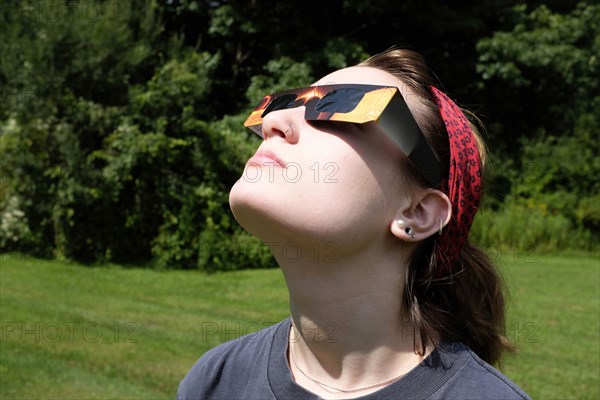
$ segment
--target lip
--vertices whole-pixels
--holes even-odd
[[[274,165],[285,169],[286,164],[284,160],[280,159],[276,154],[269,150],[258,150],[247,162],[246,164],[261,165]]]

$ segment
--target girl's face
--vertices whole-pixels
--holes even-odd
[[[390,234],[390,226],[400,205],[407,201],[409,184],[403,177],[401,158],[405,156],[374,122],[361,125],[326,121],[315,123],[304,120],[304,106],[296,108],[274,111],[265,116],[262,124],[264,140],[253,157],[247,163],[241,177],[231,189],[229,200],[234,216],[244,229],[269,244],[283,246],[290,243],[307,246],[321,244],[334,246],[338,255],[360,251],[372,241],[381,239]],[[315,84],[321,85],[347,83],[356,83],[397,86],[407,99],[402,82],[386,72],[370,67],[349,67],[325,76]]]

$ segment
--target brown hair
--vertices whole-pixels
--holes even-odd
[[[406,273],[404,303],[415,329],[415,351],[423,356],[427,343],[435,343],[437,338],[452,341],[461,341],[489,364],[498,364],[504,350],[515,350],[505,334],[505,315],[504,282],[492,262],[483,251],[467,241],[460,251],[459,259],[453,266],[450,275],[441,279],[437,273],[439,267],[435,255],[435,235],[422,242],[411,254]],[[430,89],[435,83],[423,57],[419,53],[407,49],[391,48],[364,61],[358,65],[372,67],[388,72],[401,80],[408,90],[409,95],[405,95],[409,107],[425,136],[444,165],[443,176],[448,176],[449,160],[449,146],[448,135]],[[427,184],[411,163],[406,161],[405,166],[411,181],[426,188]],[[476,127],[471,123],[483,165],[486,155],[485,147]],[[464,112],[472,117],[472,113]]]

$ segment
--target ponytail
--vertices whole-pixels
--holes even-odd
[[[490,364],[498,364],[504,351],[513,351],[514,347],[505,335],[505,303],[503,291],[504,282],[485,252],[467,241],[464,245],[451,274],[443,278],[437,276],[438,261],[434,255],[435,240],[431,238],[412,253],[408,267],[405,284],[405,304],[416,331],[415,350],[422,355],[428,343],[434,343],[436,336],[451,341],[460,341],[474,351],[481,358]]]

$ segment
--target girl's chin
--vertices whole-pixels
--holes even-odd
[[[306,243],[337,243],[341,245],[347,242],[356,240],[356,227],[364,224],[364,219],[348,218],[348,206],[330,201],[323,201],[322,205],[327,207],[323,210],[298,198],[298,193],[292,193],[288,191],[274,190],[273,186],[253,184],[246,182],[237,182],[230,191],[229,198],[230,208],[236,220],[244,230],[263,241],[281,243],[285,242]],[[368,219],[372,221],[372,215]]]
[[[275,208],[269,205],[264,196],[254,190],[250,191],[244,188],[234,186],[231,191],[229,197],[229,204],[234,217],[243,229],[262,240],[268,240],[267,235],[271,236],[279,223],[277,217]]]
[[[267,207],[267,196],[265,196],[265,192],[260,190],[256,185],[250,185],[246,182],[238,181],[232,187],[229,194],[229,204],[232,211],[237,220],[239,221],[238,217],[247,214],[259,214],[261,209]]]

